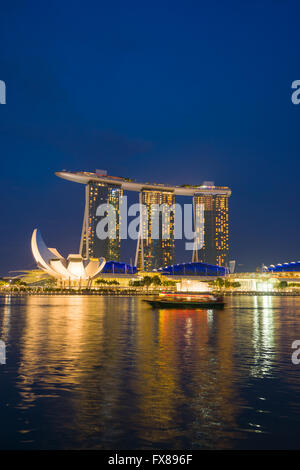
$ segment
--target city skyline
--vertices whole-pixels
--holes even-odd
[[[101,463],[146,468],[152,465],[198,465],[205,451],[300,450],[298,434],[300,375],[300,251],[299,247],[300,95],[299,0],[216,0],[102,1],[44,2],[21,0],[1,4],[0,53],[0,156],[1,160],[0,301],[0,451],[22,451],[96,451]]]
[[[237,270],[252,271],[263,263],[267,265],[299,259],[298,234],[300,227],[298,217],[297,176],[300,168],[298,131],[300,106],[292,103],[292,83],[299,78],[298,18],[300,11],[299,2],[277,2],[269,0],[241,6],[236,2],[212,4],[188,4],[184,6],[175,1],[171,10],[164,2],[150,8],[137,2],[124,6],[90,4],[93,14],[76,4],[71,10],[65,5],[60,5],[60,16],[55,15],[55,8],[28,4],[18,16],[8,4],[2,8],[6,21],[1,30],[1,79],[6,83],[6,104],[0,104],[0,146],[2,178],[1,189],[3,230],[0,235],[1,273],[33,266],[30,250],[31,228],[39,225],[52,244],[57,243],[65,253],[78,249],[78,229],[81,225],[84,207],[83,194],[74,185],[66,194],[65,185],[52,174],[58,169],[109,168],[113,174],[133,175],[139,181],[146,175],[150,181],[167,181],[172,184],[214,180],[218,185],[225,181],[233,192],[230,207],[231,258],[237,259]],[[136,255],[132,244],[126,257],[128,261]],[[83,41],[78,42],[77,28],[82,31]],[[38,19],[47,16],[45,24]]]

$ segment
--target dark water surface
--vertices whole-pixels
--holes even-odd
[[[263,448],[300,448],[300,366],[291,364],[292,341],[300,338],[300,297],[229,297],[227,306],[223,311],[203,310],[153,310],[139,298],[131,297],[63,296],[33,296],[29,297],[0,297],[0,337],[7,345],[7,364],[0,366],[0,448],[41,449],[184,449]]]

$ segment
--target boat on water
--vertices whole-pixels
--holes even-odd
[[[209,309],[214,308],[223,308],[225,303],[223,297],[213,294],[185,293],[187,292],[182,293],[178,292],[177,293],[169,292],[163,292],[153,299],[144,299],[144,301],[151,305],[154,308],[205,308]]]

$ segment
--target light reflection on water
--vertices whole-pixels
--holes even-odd
[[[299,448],[297,434],[300,418],[299,396],[300,382],[300,368],[291,364],[291,343],[300,337],[300,298],[274,297],[230,297],[224,311],[206,310],[153,310],[139,298],[96,297],[92,296],[33,296],[29,297],[0,297],[0,338],[6,342],[7,364],[0,366],[0,448],[78,448],[123,449],[153,448],[161,449],[242,448]]]

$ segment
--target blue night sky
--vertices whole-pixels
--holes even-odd
[[[84,186],[57,179],[53,172],[64,169],[81,170],[107,169],[109,173],[147,181],[201,184],[203,180],[213,180],[218,185],[226,185],[232,188],[230,203],[230,233],[231,259],[236,259],[240,270],[254,269],[263,262],[267,264],[300,259],[299,233],[300,107],[291,103],[291,82],[300,78],[300,2],[284,0],[220,1],[126,1],[44,2],[18,0],[1,4],[0,51],[0,77],[7,85],[7,105],[0,105],[1,195],[0,275],[16,269],[35,267],[29,246],[32,228],[39,227],[48,245],[57,247],[64,254],[78,251],[84,201]],[[123,260],[127,262],[134,253],[130,243],[123,251]],[[186,260],[188,255],[179,251],[177,261]]]

